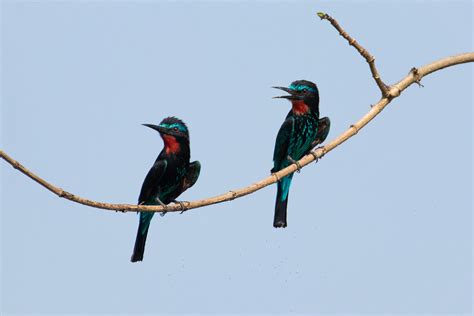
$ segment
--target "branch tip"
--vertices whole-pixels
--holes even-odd
[[[322,12],[319,12],[318,15],[321,19],[325,19],[329,21],[334,28],[339,32],[339,35],[343,37],[347,41],[350,46],[353,46],[366,61],[369,65],[372,76],[374,79],[381,92],[382,96],[387,98],[389,97],[386,85],[384,84],[379,75],[375,65],[375,57],[372,55],[344,30],[335,19],[330,16],[326,14],[319,15]]]
[[[322,12],[317,12],[318,17],[322,20],[326,18],[327,16],[327,14]]]

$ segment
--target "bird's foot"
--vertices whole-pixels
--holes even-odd
[[[287,158],[289,162],[290,161],[293,164],[295,164],[297,168],[297,172],[300,173],[302,167],[301,166],[299,162],[295,160],[291,157],[288,154]]]
[[[168,211],[167,212],[167,207],[168,206],[164,205],[164,209],[161,213],[160,211],[159,213],[161,217],[165,216],[165,215]]]
[[[184,204],[183,201],[181,201],[173,200],[173,202],[180,205],[181,210],[180,214],[183,214],[186,210],[187,212],[187,209]]]
[[[143,205],[144,204],[143,200],[142,202],[138,203],[138,205]],[[138,214],[141,212],[137,210],[136,214],[137,213]]]
[[[315,164],[316,163],[319,161],[319,158],[315,152],[316,151],[310,151],[309,154],[311,154],[313,156]]]
[[[322,158],[326,155],[327,151],[326,147],[324,146],[320,146],[316,148],[316,150],[321,149],[322,154],[321,154],[320,158]]]
[[[163,211],[161,213],[160,211],[160,216],[163,217],[167,212],[167,205],[162,202],[159,198],[156,198],[156,199],[159,204],[159,205],[163,207]]]
[[[325,146],[320,146],[318,147],[312,151],[310,151],[310,153],[314,158],[315,162],[318,162],[320,158],[321,159],[326,154],[326,150]],[[320,157],[317,156],[316,152],[317,150],[321,150],[322,153]]]
[[[276,172],[272,172],[271,175],[275,177],[277,183],[278,182],[281,180],[280,178],[276,173]],[[273,169],[271,170],[273,171]]]

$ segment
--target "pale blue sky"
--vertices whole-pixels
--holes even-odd
[[[2,309],[2,313],[351,313],[435,313],[468,314],[472,311],[472,108],[473,66],[463,65],[437,72],[423,79],[424,88],[410,87],[356,137],[295,176],[289,199],[289,227],[283,231],[272,228],[275,186],[229,203],[153,219],[143,263],[130,264],[138,217],[133,213],[122,214],[85,207],[58,198],[2,162]],[[140,123],[157,123],[169,114],[182,118],[190,128],[192,158],[202,162],[202,174],[196,185],[180,197],[185,200],[204,198],[246,185],[270,174],[275,136],[290,106],[286,101],[270,99],[279,92],[270,88],[304,78],[319,84],[322,115],[331,117],[332,127],[328,139],[332,139],[367,112],[380,96],[365,62],[328,24],[315,17],[317,10],[331,14],[376,57],[381,75],[389,84],[403,78],[410,69],[449,55],[472,50],[473,2],[398,2],[262,1],[202,2],[180,1],[2,1],[2,149],[52,183],[87,198],[111,202],[135,203],[144,177],[163,145],[160,138]]]

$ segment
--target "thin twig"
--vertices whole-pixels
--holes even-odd
[[[298,161],[301,168],[320,158],[337,147],[356,134],[367,124],[381,112],[391,101],[399,96],[401,92],[414,83],[419,83],[421,78],[441,69],[463,63],[474,62],[474,53],[466,53],[454,56],[444,58],[419,68],[414,68],[418,71],[410,71],[408,75],[388,89],[381,80],[378,75],[373,62],[373,57],[340,28],[338,23],[327,15],[324,17],[329,20],[340,32],[343,37],[347,39],[352,46],[356,47],[361,54],[368,62],[375,80],[381,91],[387,90],[383,97],[375,104],[371,107],[370,111],[343,133],[324,146],[317,148],[307,155]],[[99,202],[94,201],[77,196],[51,184],[38,176],[23,166],[4,152],[0,150],[0,156],[15,168],[58,196],[78,203],[97,208],[126,212],[131,211],[141,211],[162,212],[166,210],[163,206],[132,205],[130,204],[115,204]],[[166,207],[167,212],[180,211],[184,208],[188,210],[233,200],[255,192],[265,187],[275,183],[284,177],[298,170],[297,164],[293,164],[265,178],[246,187],[229,191],[226,193],[209,198],[190,202],[174,203]]]
[[[349,45],[354,47],[365,59],[369,65],[372,76],[374,79],[381,92],[383,97],[389,97],[389,88],[382,80],[379,74],[375,65],[375,59],[373,55],[372,55],[353,38],[341,27],[337,21],[326,13],[318,12],[317,15],[323,20],[328,20],[334,27],[338,31],[340,35],[348,41]]]

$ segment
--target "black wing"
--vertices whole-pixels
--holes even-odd
[[[311,148],[313,148],[320,144],[324,142],[327,137],[329,133],[330,127],[330,120],[328,117],[324,117],[318,120],[318,131],[316,136],[314,140],[311,145]]]
[[[195,184],[200,174],[201,166],[200,162],[199,161],[195,161],[189,164],[187,172],[183,180],[180,194]]]
[[[287,116],[286,120],[283,123],[277,135],[274,151],[273,159],[274,163],[274,167],[272,168],[271,172],[275,172],[281,169],[281,163],[287,160],[288,153],[288,149],[291,137],[294,127],[294,118],[291,116]]]
[[[145,178],[144,182],[143,182],[140,194],[138,201],[139,204],[145,203],[152,197],[154,190],[156,190],[160,181],[162,177],[165,172],[167,165],[167,160],[157,160],[152,167]]]

